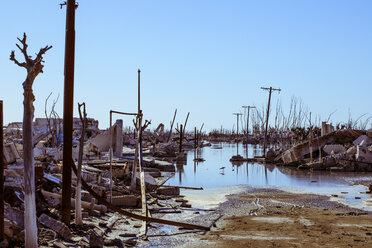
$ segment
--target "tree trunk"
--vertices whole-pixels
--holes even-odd
[[[25,247],[30,248],[38,247],[37,230],[36,210],[35,195],[35,176],[34,163],[33,140],[33,128],[32,124],[34,115],[34,105],[33,107],[34,97],[32,87],[33,82],[28,79],[23,83],[24,93],[24,105],[23,128],[23,148],[24,170],[24,186],[25,194],[24,198],[25,208],[24,220],[25,232]]]

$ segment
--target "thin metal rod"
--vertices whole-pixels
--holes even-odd
[[[136,116],[139,114],[137,113],[128,113],[122,112],[111,110],[110,109],[110,113],[113,113],[125,115],[132,115]]]
[[[66,225],[70,225],[71,211],[70,213],[71,203],[71,192],[72,194],[71,185],[72,149],[73,114],[74,79],[74,67],[75,45],[75,0],[67,0],[66,23],[65,57],[64,100],[63,130],[63,165],[62,188],[62,220]]]
[[[4,157],[3,136],[3,102],[4,101],[0,100],[0,239],[1,241],[4,237],[4,174],[4,165],[5,167],[3,155]]]
[[[140,75],[141,71],[142,70],[138,69],[138,113],[139,113],[141,108],[140,107]]]

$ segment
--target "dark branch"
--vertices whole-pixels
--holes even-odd
[[[20,63],[15,57],[15,51],[13,51],[15,50],[11,51],[10,59],[12,62],[13,60],[15,64],[21,67],[27,68],[26,65],[26,63]]]
[[[20,50],[24,56],[25,57],[25,61],[28,65],[29,61],[29,57],[27,53],[28,44],[27,46],[26,41],[27,37],[25,33],[24,32],[23,37],[22,41],[21,39],[17,37],[18,41],[21,42],[21,43],[23,47],[21,48],[17,43],[16,45]]]
[[[34,61],[37,63],[41,63],[42,61],[42,57],[46,52],[47,51],[52,48],[52,46],[48,46],[49,45],[45,46],[46,47],[40,49],[39,53],[37,55],[36,59]]]

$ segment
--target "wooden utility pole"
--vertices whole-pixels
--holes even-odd
[[[63,125],[63,165],[62,188],[62,220],[66,225],[70,225],[70,221],[71,215],[70,211],[71,207],[71,185],[72,151],[72,142],[73,120],[73,107],[74,85],[74,67],[75,45],[75,0],[67,0],[66,21],[65,55],[64,84],[64,102]]]
[[[247,127],[246,128],[247,136],[248,138],[249,130],[249,121],[250,109],[253,108],[257,108],[254,106],[241,106],[244,108],[248,109],[247,118]]]
[[[142,111],[140,105],[140,75],[141,71],[142,70],[138,69],[138,114],[140,117],[140,123],[138,131],[138,135],[140,135],[138,141],[139,139],[139,155],[140,163],[143,164],[142,158],[143,160],[142,147],[143,149],[142,142],[142,116],[143,118]]]
[[[5,165],[3,157],[4,156],[3,143],[3,102],[4,101],[0,100],[0,239],[1,241],[4,237],[4,174],[4,167]]]
[[[238,142],[239,144],[238,140],[239,128],[238,122],[239,124],[239,116],[243,114],[240,113],[234,113],[232,114],[237,116],[237,128],[236,135],[237,149],[237,156],[238,154]]]
[[[267,139],[268,122],[269,118],[270,104],[271,99],[271,95],[272,91],[276,91],[280,92],[281,91],[280,87],[279,89],[276,89],[271,87],[269,88],[261,87],[262,90],[267,90],[269,91],[269,95],[267,111],[266,119],[265,134],[264,139],[263,156],[266,157],[266,153]]]

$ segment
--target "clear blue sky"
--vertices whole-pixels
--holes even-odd
[[[177,122],[184,122],[187,112],[191,112],[188,127],[200,126],[204,121],[207,132],[215,127],[231,128],[235,120],[232,113],[242,111],[241,106],[249,104],[264,105],[267,100],[267,92],[260,90],[261,86],[281,87],[282,93],[273,95],[273,104],[281,97],[284,108],[288,107],[292,94],[301,98],[313,114],[319,114],[324,120],[331,112],[338,110],[332,117],[334,122],[347,120],[349,108],[353,118],[365,113],[372,115],[372,1],[344,1],[340,0],[296,1],[274,0],[270,1],[188,0],[167,1],[113,0],[79,0],[76,19],[75,103],[86,101],[88,116],[98,119],[102,128],[109,124],[109,109],[132,112],[137,110],[137,68],[142,69],[142,108],[146,119],[153,119],[154,127],[161,121],[168,127],[175,108],[178,108]],[[5,122],[21,121],[23,113],[23,94],[22,83],[27,73],[9,60],[10,50],[16,50],[16,39],[26,32],[28,36],[29,54],[33,54],[46,44],[54,47],[44,56],[45,64],[44,73],[37,77],[34,84],[35,104],[35,117],[44,117],[44,102],[49,93],[53,91],[53,98],[60,94],[57,110],[62,116],[65,21],[65,7],[61,10],[58,4],[63,1],[39,0],[2,1],[0,11],[0,69],[0,97],[5,103]],[[16,51],[17,58],[21,60],[20,53]],[[132,121],[127,117],[124,124]]]

